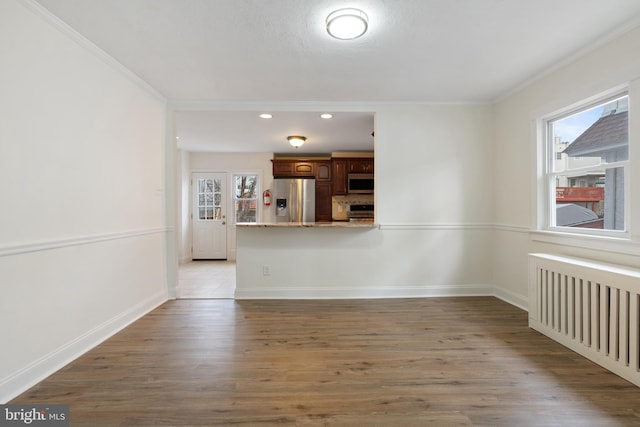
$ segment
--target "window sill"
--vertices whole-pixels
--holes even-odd
[[[606,236],[599,236],[543,230],[532,230],[530,236],[532,241],[575,247],[590,249],[622,254],[640,256],[640,243],[627,238],[622,238]]]

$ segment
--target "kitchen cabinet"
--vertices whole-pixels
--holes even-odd
[[[332,179],[331,166],[331,162],[327,160],[328,161],[317,161],[315,165],[315,176],[317,181],[331,181]]]
[[[332,169],[333,195],[347,195],[347,173],[348,169],[349,161],[348,159],[341,158],[339,159],[332,159]]]
[[[332,183],[329,181],[322,181],[316,180],[316,206],[315,208],[316,222],[328,222],[332,221]]]
[[[356,157],[357,158],[343,157],[332,158],[324,157],[315,159],[311,158],[302,159],[288,158],[278,158],[272,160],[273,174],[274,178],[315,178],[316,200],[316,222],[332,221],[332,196],[348,195],[348,177],[350,173],[373,174],[374,158]]]
[[[351,173],[361,173],[374,174],[374,158],[334,158],[332,161],[332,169],[333,195],[346,195],[348,192],[348,175]]]
[[[315,178],[315,162],[310,161],[286,160],[272,159],[273,174],[274,178],[283,178],[300,177]]]
[[[332,221],[332,177],[331,164],[330,160],[321,160],[315,162],[316,192],[316,221],[321,222]]]
[[[374,173],[374,165],[373,158],[361,158],[363,159],[357,158],[359,159],[349,159],[349,173]]]

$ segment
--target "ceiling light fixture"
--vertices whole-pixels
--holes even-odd
[[[342,8],[331,13],[327,16],[326,23],[326,28],[328,33],[333,37],[342,40],[353,40],[363,35],[368,30],[368,16],[361,10],[353,8]]]
[[[303,145],[306,140],[306,137],[302,136],[288,136],[287,139],[292,146],[296,148],[298,148]]]
[[[320,115],[320,118],[325,119],[329,119],[333,118],[333,114],[328,113],[324,113]]]
[[[273,118],[273,115],[268,113],[262,113],[264,114],[260,114],[259,117],[265,119],[269,119]]]

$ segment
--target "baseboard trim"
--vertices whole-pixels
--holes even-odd
[[[430,287],[391,287],[369,288],[321,288],[317,287],[311,288],[258,288],[236,289],[235,299],[239,300],[260,299],[372,299],[395,298],[415,298],[477,296],[493,296],[528,312],[528,302],[527,297],[492,285],[482,284],[472,285],[442,286]]]
[[[0,402],[5,403],[14,398],[104,341],[168,300],[167,292],[159,292],[89,331],[77,338],[53,351],[0,381]]]
[[[493,285],[475,285],[439,286],[430,287],[422,286],[409,287],[405,286],[399,287],[357,288],[342,287],[338,288],[334,287],[282,288],[248,288],[240,289],[236,288],[235,299],[239,300],[254,299],[366,299],[444,297],[455,296],[494,296]]]
[[[494,296],[506,302],[523,310],[528,312],[528,297],[520,295],[508,290],[503,289],[499,287],[494,287]]]

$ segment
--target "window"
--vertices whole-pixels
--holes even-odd
[[[197,180],[198,204],[197,208],[199,220],[207,221],[220,220],[222,212],[222,191],[221,179],[206,179],[202,178]]]
[[[258,206],[259,178],[257,174],[233,175],[235,223],[248,222],[257,222],[258,214]]]
[[[629,96],[623,93],[572,110],[545,120],[546,132],[546,165],[544,169],[544,192],[548,207],[545,220],[547,228],[586,233],[599,233],[610,234],[627,232],[627,217],[628,195],[625,184],[628,176],[629,160],[628,116]]]

